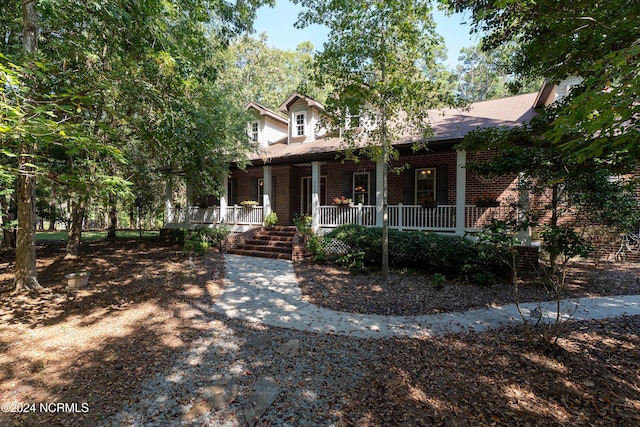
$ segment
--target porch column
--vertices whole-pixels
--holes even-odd
[[[463,235],[465,231],[465,210],[466,188],[466,151],[462,150],[456,152],[457,156],[456,177],[456,194],[455,235]]]
[[[172,201],[173,197],[173,177],[168,177],[165,183],[165,224],[172,223],[173,221],[173,205]]]
[[[385,164],[382,159],[377,161],[376,166],[376,226],[380,228],[383,224],[383,176]]]
[[[223,187],[223,191],[220,197],[219,202],[219,207],[220,211],[219,216],[219,223],[227,223],[227,206],[228,190],[228,186],[229,178],[225,175],[222,183]]]
[[[312,229],[316,232],[319,228],[320,220],[319,215],[320,217],[320,162],[316,161],[312,161],[312,166],[311,194],[312,198]]]
[[[271,200],[272,194],[271,196],[272,186],[272,166],[266,166],[266,164],[263,168],[263,182],[264,186],[263,191],[263,217],[267,216],[271,211]]]

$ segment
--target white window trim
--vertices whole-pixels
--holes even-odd
[[[293,115],[293,126],[294,124],[293,133],[293,137],[301,137],[306,135],[306,130],[307,126],[306,119],[307,121],[306,112],[295,112]],[[302,116],[302,134],[299,133],[299,130],[298,117]]]
[[[254,121],[250,123],[249,128],[250,141],[253,143],[259,143],[260,139],[260,122],[258,121]],[[255,132],[254,129],[254,125],[255,127]],[[255,140],[254,138],[255,135]]]
[[[356,175],[367,175],[367,185],[364,202],[363,200],[362,205],[369,205],[371,198],[371,176],[370,172],[354,172],[352,178],[353,200],[353,204],[360,204],[356,197]]]
[[[433,195],[434,203],[437,199],[437,185],[436,181],[437,177],[435,166],[430,168],[420,168],[415,170],[414,185],[415,190],[414,193],[414,202],[418,205],[418,178],[422,171],[431,170],[433,175]]]

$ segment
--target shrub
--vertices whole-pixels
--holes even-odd
[[[486,273],[494,276],[505,276],[508,270],[502,259],[502,250],[483,243],[478,243],[464,237],[458,236],[419,232],[403,232],[396,230],[389,230],[389,254],[390,264],[396,267],[415,267],[431,273],[438,273],[457,276],[461,278],[472,279],[476,273]],[[382,234],[381,228],[372,228],[350,224],[337,227],[325,237],[341,240],[351,248],[354,253],[362,253],[362,262],[367,265],[379,265],[381,258]]]
[[[278,222],[279,220],[277,214],[273,211],[264,217],[264,222],[265,226],[275,226]]]
[[[221,249],[223,243],[229,233],[228,227],[224,225],[218,225],[211,228],[200,228],[192,230],[183,230],[184,241],[183,246],[183,253],[190,256],[202,256],[207,252],[209,248],[214,247]]]

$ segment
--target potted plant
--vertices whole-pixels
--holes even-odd
[[[498,195],[491,193],[485,193],[478,196],[474,199],[474,204],[478,207],[496,207],[500,206],[500,202],[498,200]]]
[[[273,211],[264,217],[264,225],[267,227],[272,227],[276,225],[277,225],[278,221],[279,220],[277,214]]]
[[[240,205],[246,208],[252,208],[258,205],[258,202],[254,200],[247,200],[240,202]]]
[[[337,206],[347,206],[352,205],[353,202],[351,198],[346,198],[343,196],[339,196],[341,197],[337,197],[332,200],[332,203]]]
[[[428,196],[424,197],[419,198],[418,202],[423,208],[428,209],[434,208],[438,205],[437,201],[432,198],[434,197]]]

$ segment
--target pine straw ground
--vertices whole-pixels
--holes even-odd
[[[47,289],[39,294],[13,294],[13,253],[0,253],[0,404],[16,403],[65,402],[87,403],[88,410],[75,413],[0,413],[0,425],[96,425],[118,411],[123,401],[138,393],[145,381],[168,368],[211,323],[211,319],[226,320],[208,311],[223,289],[224,262],[220,254],[214,252],[190,264],[178,248],[158,241],[85,242],[80,260],[64,261],[62,245],[49,244],[38,248],[40,282]],[[363,350],[358,369],[364,369],[364,377],[346,394],[335,390],[342,379],[329,368],[316,374],[327,376],[325,392],[338,404],[339,424],[364,426],[413,425],[640,425],[640,315],[613,320],[567,323],[556,346],[533,346],[523,340],[520,330],[512,327],[480,334],[458,334],[428,339],[363,340],[359,345]],[[388,287],[378,283],[377,275],[354,275],[329,266],[296,265],[306,299],[338,310],[392,314],[424,314],[512,303],[509,287],[499,284],[487,288],[448,282],[440,291],[431,286],[428,278],[409,272],[396,272]],[[615,264],[596,269],[586,265],[573,269],[569,292],[572,296],[640,293],[639,264]],[[82,270],[91,271],[90,287],[76,292],[65,288],[64,274]],[[331,354],[328,347],[349,349],[343,336],[325,336],[312,351],[314,355]],[[542,285],[526,285],[523,300],[543,299]],[[264,333],[274,342],[285,339],[283,330],[268,327]],[[250,336],[252,325],[226,322],[242,336]],[[341,364],[335,356],[327,364]]]

